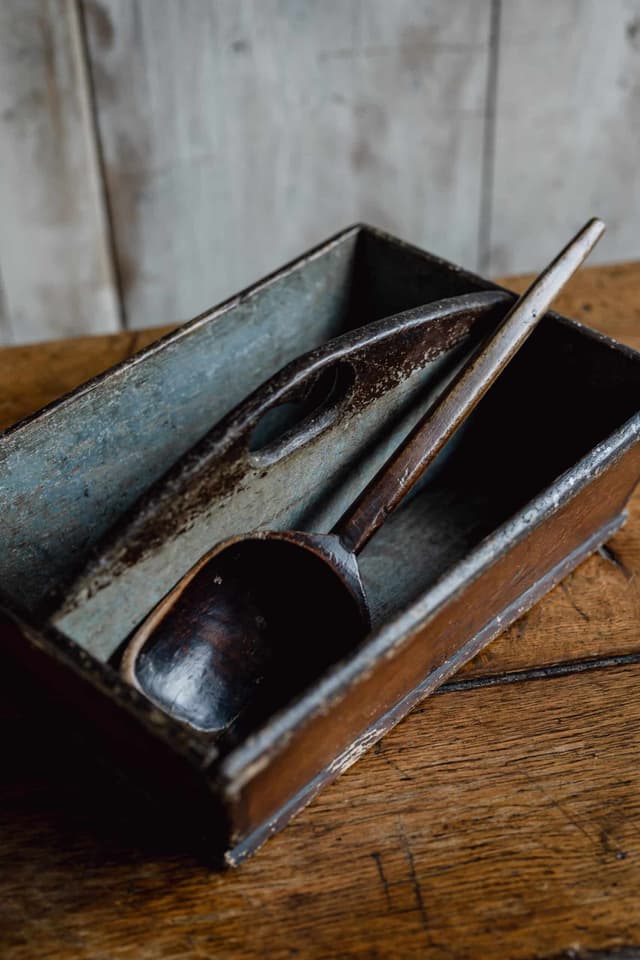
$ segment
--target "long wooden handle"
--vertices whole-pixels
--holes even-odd
[[[595,217],[589,221],[536,279],[508,312],[503,320],[485,343],[480,345],[444,393],[429,410],[336,524],[332,532],[339,537],[349,550],[358,553],[413,487],[442,448],[475,407],[536,326],[562,288],[586,258],[604,231],[606,225]]]

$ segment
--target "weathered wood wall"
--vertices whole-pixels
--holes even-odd
[[[1,0],[0,9],[0,269],[4,290],[4,319],[0,324],[5,340],[28,341],[74,333],[117,330],[120,324],[118,299],[115,293],[109,231],[104,204],[79,7],[71,0]]]
[[[0,340],[21,342],[77,333],[167,323],[194,315],[350,221],[365,219],[473,268],[494,274],[537,268],[587,215],[596,213],[608,220],[609,232],[597,255],[604,261],[640,257],[640,0],[340,0],[2,0],[0,7]]]

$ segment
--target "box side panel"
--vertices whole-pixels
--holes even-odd
[[[224,811],[208,781],[202,774],[202,765],[210,745],[191,736],[185,728],[169,733],[174,721],[144,703],[136,716],[130,702],[136,691],[126,688],[113,673],[111,684],[103,683],[99,665],[76,663],[47,638],[23,622],[12,620],[0,610],[0,638],[5,655],[11,657],[25,681],[30,698],[30,714],[40,721],[42,731],[37,743],[37,749],[61,750],[81,766],[107,767],[100,778],[104,793],[96,810],[87,812],[87,822],[99,831],[113,828],[98,821],[111,816],[111,808],[125,818],[127,828],[134,831],[134,844],[143,837],[157,849],[170,835],[180,848],[217,849],[224,843],[229,828]]]

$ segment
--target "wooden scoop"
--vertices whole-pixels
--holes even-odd
[[[250,730],[269,712],[280,707],[362,639],[370,627],[367,601],[356,556],[408,493],[528,337],[563,286],[582,263],[604,231],[602,220],[592,219],[584,227],[511,308],[497,327],[328,534],[287,531],[258,531],[226,540],[207,552],[154,609],[128,642],[121,665],[123,676],[162,709],[198,729],[214,733],[227,730],[233,725]]]

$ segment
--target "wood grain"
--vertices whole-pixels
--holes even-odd
[[[640,152],[638,93],[640,86],[640,0],[579,0],[542,0],[534,5],[526,0],[513,0],[501,4],[499,43],[489,268],[493,273],[540,268],[557,245],[557,237],[571,234],[590,213],[603,217],[609,228],[605,239],[594,253],[594,263],[640,257],[640,236],[636,227],[640,201],[640,180],[636,174],[636,160]]]
[[[0,776],[0,954],[12,960],[90,958],[406,957],[520,960],[636,960],[640,953],[640,702],[636,694],[640,677],[640,498],[636,495],[627,527],[491,647],[440,694],[425,702],[239,871],[215,876],[170,846],[156,830],[135,834],[129,812],[107,774],[47,744],[46,727],[25,685],[7,668],[0,675],[0,717],[7,731]],[[0,350],[0,371],[11,398],[4,416],[25,414],[34,404],[29,389],[63,390],[141,345],[126,336],[84,339],[57,345]],[[583,270],[564,295],[561,308],[629,341],[638,339],[640,264]],[[527,280],[520,277],[509,284],[520,289]]]
[[[119,314],[114,287],[108,235],[85,70],[81,29],[75,0],[6,0],[0,6],[0,205],[0,260],[6,305],[5,339],[26,342],[84,332],[119,330]]]
[[[220,300],[351,221],[367,220],[466,264],[476,264],[480,189],[490,11],[490,0],[431,0],[425,3],[348,0],[324,3],[253,0],[231,4],[218,0],[86,0],[85,5],[99,125],[128,325],[134,327],[179,321]]]
[[[117,808],[112,813],[96,799],[97,782],[65,768],[57,772],[46,759],[34,766],[20,756],[5,768],[1,840],[3,863],[12,865],[1,875],[3,956],[18,960],[69,958],[196,958],[323,957],[544,958],[567,952],[574,960],[588,949],[640,945],[640,770],[638,760],[640,666],[435,696],[407,719],[254,858],[236,872],[215,876],[173,851],[150,855],[135,847]]]

